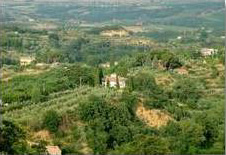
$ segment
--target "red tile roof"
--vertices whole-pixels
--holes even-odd
[[[61,151],[59,147],[57,146],[46,146],[46,150],[48,154],[53,155],[61,155]]]

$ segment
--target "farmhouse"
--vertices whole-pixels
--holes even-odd
[[[110,68],[110,63],[108,61],[107,63],[101,64],[100,65],[101,67],[106,68]]]
[[[98,65],[103,68],[110,68],[111,66],[110,62],[108,62]],[[117,66],[118,64],[118,62],[116,60],[114,63],[114,66]]]
[[[35,20],[36,19],[29,18],[28,21],[30,22],[34,22]]]
[[[107,86],[116,88],[118,84],[119,88],[125,88],[126,84],[126,78],[118,76],[116,75],[118,74],[111,74],[110,76],[106,76],[103,80],[102,84],[106,87],[107,87]]]
[[[187,69],[183,67],[176,69],[176,72],[181,75],[187,75],[188,73]]]
[[[210,56],[216,53],[217,52],[219,51],[216,49],[202,48],[201,51],[202,56],[207,57],[205,56]]]
[[[61,155],[61,151],[59,147],[57,146],[46,146],[46,155]]]
[[[33,61],[36,59],[30,56],[22,56],[24,57],[20,57],[20,65],[24,66],[28,65]]]
[[[180,40],[183,38],[180,36],[178,36],[177,39]]]
[[[100,35],[109,37],[118,36],[120,37],[127,36],[129,35],[129,32],[125,30],[107,30],[100,33],[102,34]]]

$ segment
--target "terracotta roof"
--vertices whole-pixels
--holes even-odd
[[[61,155],[61,151],[59,147],[57,146],[46,146],[46,150],[48,154],[53,155]]]

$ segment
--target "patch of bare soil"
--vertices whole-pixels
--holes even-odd
[[[81,145],[82,149],[80,151],[81,153],[86,154],[91,154],[92,150],[88,145],[87,143],[81,143]]]
[[[224,65],[220,64],[217,64],[216,66],[219,72],[220,71],[224,71]]]
[[[171,120],[173,120],[171,116],[168,114],[157,109],[148,109],[144,107],[144,106],[140,104],[137,108],[136,113],[136,114],[138,117],[140,119],[145,122],[148,126],[158,128],[162,126],[168,125],[166,124]]]
[[[47,130],[41,130],[39,131],[35,133],[34,132],[33,138],[37,140],[51,141],[51,135],[49,131]]]

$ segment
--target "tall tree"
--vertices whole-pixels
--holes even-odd
[[[104,76],[102,68],[98,68],[98,72],[97,81],[97,85],[102,85],[102,81],[104,77]]]
[[[105,79],[107,80],[107,86],[109,89],[110,85],[110,81],[109,78]]]
[[[119,79],[118,75],[116,75],[116,88],[119,89],[120,88]]]
[[[0,154],[3,153],[3,154],[6,153],[13,154],[16,150],[14,149],[14,145],[18,142],[24,139],[25,138],[25,134],[23,130],[12,122],[4,120],[3,120],[2,124],[0,128]]]
[[[43,122],[43,126],[48,129],[48,130],[52,132],[56,132],[58,129],[58,127],[60,123],[61,119],[57,112],[53,110],[49,110],[49,112],[48,110],[44,116]]]

